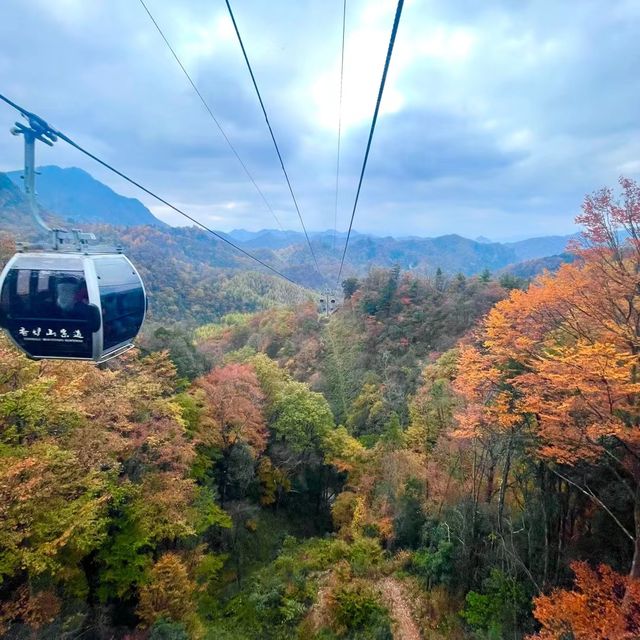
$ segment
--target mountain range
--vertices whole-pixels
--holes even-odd
[[[57,166],[38,167],[37,186],[38,199],[43,208],[54,213],[67,224],[106,222],[110,224],[126,226],[149,225],[166,227],[167,225],[155,217],[139,200],[122,196],[81,169],[77,168],[61,168]],[[22,171],[14,171],[6,174],[17,187],[22,188]]]
[[[197,268],[197,264],[206,264],[210,267],[247,270],[256,266],[251,261],[198,228],[187,229],[171,227],[158,219],[139,200],[122,196],[81,169],[47,166],[38,168],[37,189],[39,202],[45,215],[66,226],[79,225],[92,229],[105,224],[111,225],[109,229],[102,229],[103,234],[118,238],[117,228],[153,227],[148,232],[120,233],[126,237],[136,237],[137,248],[143,240],[153,246],[152,252],[167,253]],[[402,269],[427,275],[432,274],[439,268],[448,273],[476,274],[488,269],[492,272],[507,270],[517,274],[522,262],[522,272],[532,276],[544,268],[555,267],[569,259],[565,252],[567,245],[575,236],[543,236],[515,242],[501,243],[482,237],[473,240],[454,234],[431,238],[412,236],[399,238],[376,236],[353,231],[343,271],[344,276],[363,276],[371,266],[389,267],[397,265]],[[319,287],[327,283],[316,271],[303,232],[288,230],[264,229],[259,231],[236,229],[228,233],[219,233],[304,286]],[[21,191],[21,172],[16,171],[6,174],[0,173],[0,229],[29,237],[35,233],[25,198]],[[328,279],[334,279],[338,270],[346,233],[327,230],[310,233],[311,242],[321,270]]]

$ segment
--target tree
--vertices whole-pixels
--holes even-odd
[[[431,452],[439,437],[451,425],[458,400],[452,388],[451,383],[456,373],[458,362],[458,351],[454,349],[442,355],[435,363],[427,365],[422,371],[422,383],[409,403],[410,426],[407,432],[407,438],[413,448],[419,451]]]
[[[506,272],[500,276],[499,281],[500,285],[505,289],[510,290],[523,288],[526,283],[523,279],[510,273]]]
[[[350,299],[353,295],[359,288],[360,284],[358,279],[354,277],[350,277],[342,281],[343,292],[345,300]]]
[[[324,438],[333,426],[333,416],[326,400],[321,394],[311,391],[306,384],[292,381],[287,384],[276,398],[272,411],[270,423],[275,437],[285,442],[288,448],[293,452],[297,454],[321,449]]]
[[[530,639],[547,640],[563,640],[570,637],[574,640],[634,640],[640,637],[640,581],[617,573],[605,565],[600,565],[596,570],[592,569],[585,562],[574,562],[571,566],[575,574],[575,590],[556,589],[550,595],[542,595],[534,599],[534,616],[542,626],[542,630]]]
[[[127,607],[160,549],[198,535],[214,521],[224,527],[226,518],[211,496],[204,494],[191,476],[195,445],[188,437],[180,409],[173,396],[176,390],[175,368],[165,354],[154,354],[143,359],[133,350],[103,368],[76,362],[30,362],[0,339],[0,561],[0,580],[6,588],[2,595],[3,623],[23,622],[35,630],[47,624],[44,634],[57,636],[79,627],[77,613],[84,604],[100,608],[107,599],[117,614]]]
[[[436,271],[434,280],[435,288],[438,292],[444,292],[447,286],[447,282],[442,270],[439,266]]]
[[[384,402],[384,386],[372,380],[364,383],[359,393],[352,403],[346,421],[346,425],[350,432],[357,436],[373,434],[379,435],[383,432],[391,417],[392,409]]]
[[[195,604],[194,600],[195,584],[189,577],[185,566],[178,555],[174,553],[165,553],[150,570],[148,580],[140,589],[139,605],[137,611],[145,626],[150,626],[155,622],[162,619],[177,622],[187,622],[190,627],[197,627],[197,622],[195,618]]]
[[[144,335],[142,341],[143,348],[150,352],[166,350],[175,366],[179,377],[192,380],[206,372],[209,367],[205,356],[196,349],[192,335],[180,327],[167,328],[162,326],[157,328],[149,335]]]
[[[509,298],[497,304],[484,322],[478,346],[461,349],[459,388],[467,400],[463,411],[459,414],[460,431],[470,436],[513,435],[520,429],[531,428],[539,443],[537,453],[541,458],[567,467],[564,472],[555,465],[550,468],[608,514],[634,546],[630,577],[640,578],[640,387],[637,360],[640,349],[640,300],[637,283],[640,266],[640,189],[631,181],[622,178],[622,204],[615,200],[611,190],[603,190],[586,198],[579,221],[585,223],[588,248],[576,248],[580,262],[562,266],[556,274],[543,275],[525,291],[513,290]],[[581,474],[571,471],[577,465],[608,469],[613,474],[634,516],[633,527],[627,526],[625,514],[618,513],[585,483]]]
[[[86,473],[73,453],[52,444],[38,443],[26,451],[15,450],[8,455],[3,455],[0,467],[0,583],[26,570],[33,577],[58,572],[68,563],[72,565],[100,546],[106,536],[108,502],[111,498],[106,477],[96,472]]]
[[[226,451],[241,442],[246,444],[256,457],[263,451],[266,443],[266,425],[261,411],[264,398],[253,368],[249,365],[233,364],[217,369],[197,380],[196,387],[204,392],[205,415],[201,416],[201,436],[205,441],[214,443]]]
[[[404,490],[400,496],[398,512],[394,520],[395,545],[398,547],[416,548],[420,540],[421,531],[426,521],[425,515],[423,510],[424,494],[424,487],[420,482],[413,478],[409,478],[405,484]]]
[[[267,439],[266,423],[263,414],[264,395],[261,390],[254,368],[250,365],[231,364],[215,370],[196,381],[196,387],[204,392],[205,413],[201,416],[200,437],[203,443],[218,446],[222,453],[220,486],[221,502],[225,502],[229,480],[230,465],[234,457],[234,448],[241,446],[246,447],[251,456],[255,459],[264,451]]]

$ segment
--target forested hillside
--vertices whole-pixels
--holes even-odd
[[[173,299],[160,284],[183,269],[159,259],[135,227],[122,237],[146,269],[153,295],[166,295],[167,318],[189,312],[197,330],[167,322],[158,313],[135,351],[99,367],[77,362],[31,362],[0,338],[0,631],[7,638],[249,639],[458,640],[633,640],[640,637],[640,383],[637,378],[640,316],[640,187],[622,179],[620,202],[609,189],[587,197],[579,218],[588,244],[572,247],[571,262],[529,283],[512,276],[419,275],[399,269],[372,268],[366,277],[344,279],[344,303],[330,316],[319,315],[314,301],[263,309],[264,299],[242,306],[263,285],[266,298],[273,290],[259,276],[241,272],[213,285],[206,270],[193,272]],[[7,259],[11,246],[3,242],[0,258]]]
[[[394,414],[406,424],[408,417],[408,397],[416,390],[422,367],[455,344],[495,303],[509,293],[501,284],[489,277],[468,279],[461,275],[450,279],[441,274],[432,279],[424,279],[395,270],[374,269],[364,280],[350,279],[344,282],[345,305],[328,320],[319,318],[313,303],[292,310],[280,309],[252,315],[231,314],[219,325],[206,325],[196,330],[198,348],[216,363],[223,362],[229,354],[258,351],[276,360],[296,378],[309,383],[327,398],[338,422],[348,425],[356,435],[378,435]]]

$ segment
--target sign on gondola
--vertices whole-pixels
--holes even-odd
[[[8,329],[13,339],[19,346],[33,357],[43,357],[50,356],[80,358],[92,358],[92,334],[85,323],[73,323],[50,319],[46,324],[36,320],[21,319],[23,320],[14,320],[9,323]]]

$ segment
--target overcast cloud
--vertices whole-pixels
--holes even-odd
[[[407,0],[405,7],[355,224],[357,230],[384,235],[436,235],[451,233],[500,239],[574,232],[573,219],[584,195],[625,175],[637,178],[640,173],[640,39],[640,2],[634,0],[585,1]],[[0,90],[138,180],[217,229],[275,227],[275,221],[201,105],[138,0],[3,0],[0,6]],[[234,0],[233,7],[308,228],[318,230],[333,227],[338,110],[342,0]],[[299,230],[299,224],[227,14],[224,0],[145,0],[285,227]],[[338,229],[347,227],[396,4],[395,0],[348,0]],[[82,167],[121,193],[139,198],[161,219],[181,225],[182,220],[61,142],[52,149],[38,147],[38,163]],[[0,171],[21,166],[21,142],[7,133],[16,116],[4,104],[0,108]]]

